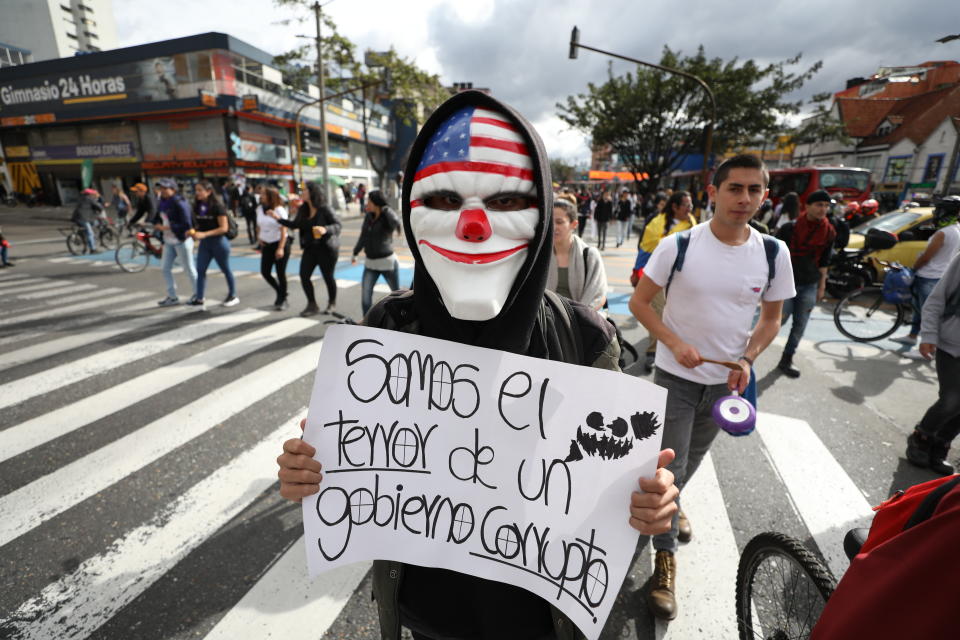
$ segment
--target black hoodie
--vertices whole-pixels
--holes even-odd
[[[542,142],[533,127],[518,112],[484,93],[469,91],[457,94],[439,107],[425,123],[412,147],[406,167],[401,197],[403,226],[415,263],[413,290],[396,291],[373,307],[364,319],[364,324],[541,358],[565,360],[558,331],[561,321],[543,299],[552,251],[552,188],[548,159]],[[539,219],[534,238],[529,242],[527,255],[500,313],[489,321],[469,321],[453,318],[446,309],[435,282],[423,264],[410,224],[410,197],[416,171],[431,136],[456,111],[470,105],[497,111],[509,117],[525,141],[533,161],[533,178],[538,194]],[[518,587],[441,569],[378,561],[374,563],[374,586],[384,638],[399,638],[399,622],[435,638],[495,638],[502,640],[537,638],[555,631],[560,638],[572,637],[575,630],[570,621],[541,598]],[[581,364],[589,366],[609,361],[614,335],[613,327],[590,308],[570,301],[580,335]]]

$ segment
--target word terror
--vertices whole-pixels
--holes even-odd
[[[398,483],[392,495],[387,488],[381,493],[380,475],[375,473],[373,488],[359,487],[349,492],[341,487],[329,487],[320,492],[316,500],[316,511],[322,523],[328,527],[317,541],[320,552],[330,562],[340,557],[348,548],[354,527],[368,525],[404,531],[430,539],[438,539],[449,543],[462,544],[472,535],[475,527],[474,509],[467,503],[455,503],[449,498],[436,495],[429,498],[424,494],[406,497],[402,495],[403,485]]]
[[[414,350],[407,354],[381,354],[377,352],[385,346],[381,342],[371,339],[361,339],[350,344],[345,353],[346,364],[349,369],[347,380],[348,389],[355,399],[363,403],[370,403],[385,395],[392,404],[409,407],[412,399],[422,401],[427,409],[450,410],[460,418],[469,418],[479,410],[480,397],[476,383],[470,377],[480,370],[472,364],[453,365],[443,360],[435,360],[433,355]]]
[[[338,469],[328,471],[331,473],[363,467],[372,467],[409,469],[419,462],[419,467],[422,471],[427,469],[426,449],[429,438],[438,425],[434,424],[424,431],[416,422],[410,427],[400,427],[398,421],[393,421],[388,427],[379,423],[371,427],[359,424],[359,420],[345,419],[341,409],[338,419],[324,424],[324,428],[338,427]]]

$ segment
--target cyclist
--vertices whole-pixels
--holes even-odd
[[[119,225],[124,226],[126,225],[126,218],[131,209],[131,201],[118,185],[113,185],[112,190],[113,198],[109,206],[113,206],[116,210]]]
[[[71,217],[71,221],[84,229],[87,243],[87,252],[92,254],[96,252],[97,243],[94,231],[94,225],[97,219],[103,210],[103,206],[99,203],[97,192],[93,189],[88,188],[83,190],[78,203]]]
[[[229,264],[231,246],[226,234],[229,228],[227,212],[211,181],[204,180],[195,185],[194,220],[195,228],[191,230],[192,237],[200,243],[197,255],[197,276],[196,293],[187,304],[193,306],[204,306],[204,300],[207,269],[211,260],[215,260],[226,280],[228,287],[228,294],[220,306],[229,307],[239,304],[234,277]]]

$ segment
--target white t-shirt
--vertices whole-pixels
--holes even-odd
[[[720,360],[736,360],[743,355],[749,340],[756,309],[761,300],[774,301],[789,299],[796,295],[789,251],[784,243],[778,239],[779,249],[775,262],[775,275],[767,290],[768,268],[762,235],[750,227],[750,240],[739,246],[728,245],[718,240],[707,223],[693,227],[682,270],[674,273],[663,315],[663,323],[681,339],[696,348],[702,357]],[[720,384],[727,381],[729,370],[720,365],[706,363],[691,369],[678,363],[671,350],[661,342],[657,345],[656,366],[667,372],[700,384]],[[677,254],[676,237],[669,237],[658,244],[644,270],[644,274],[662,288],[666,285]]]
[[[259,229],[259,239],[265,243],[275,243],[280,241],[282,227],[277,220],[265,214],[263,207],[258,205],[256,215],[257,225]],[[288,219],[287,209],[282,206],[278,206],[272,210],[282,219]]]
[[[954,256],[960,251],[960,224],[956,223],[947,226],[940,230],[944,236],[944,241],[941,247],[931,260],[918,270],[915,275],[926,278],[934,278],[938,279],[942,277]]]

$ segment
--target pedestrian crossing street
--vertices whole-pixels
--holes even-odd
[[[307,579],[299,508],[276,495],[276,457],[304,414],[325,327],[320,319],[282,316],[252,307],[216,308],[204,313],[157,308],[151,294],[7,270],[0,273],[0,565],[0,638],[48,639],[53,638],[378,638],[364,564],[345,567],[312,582]],[[652,573],[649,547],[640,553],[603,638],[736,638],[733,595],[739,551],[756,532],[780,529],[809,541],[839,578],[847,566],[841,539],[849,528],[866,524],[889,487],[869,481],[836,458],[837,447],[801,418],[761,412],[756,433],[746,439],[721,436],[682,496],[695,536],[678,554],[679,619],[669,624],[654,622],[641,610],[643,582]],[[897,467],[896,452],[875,464]]]

